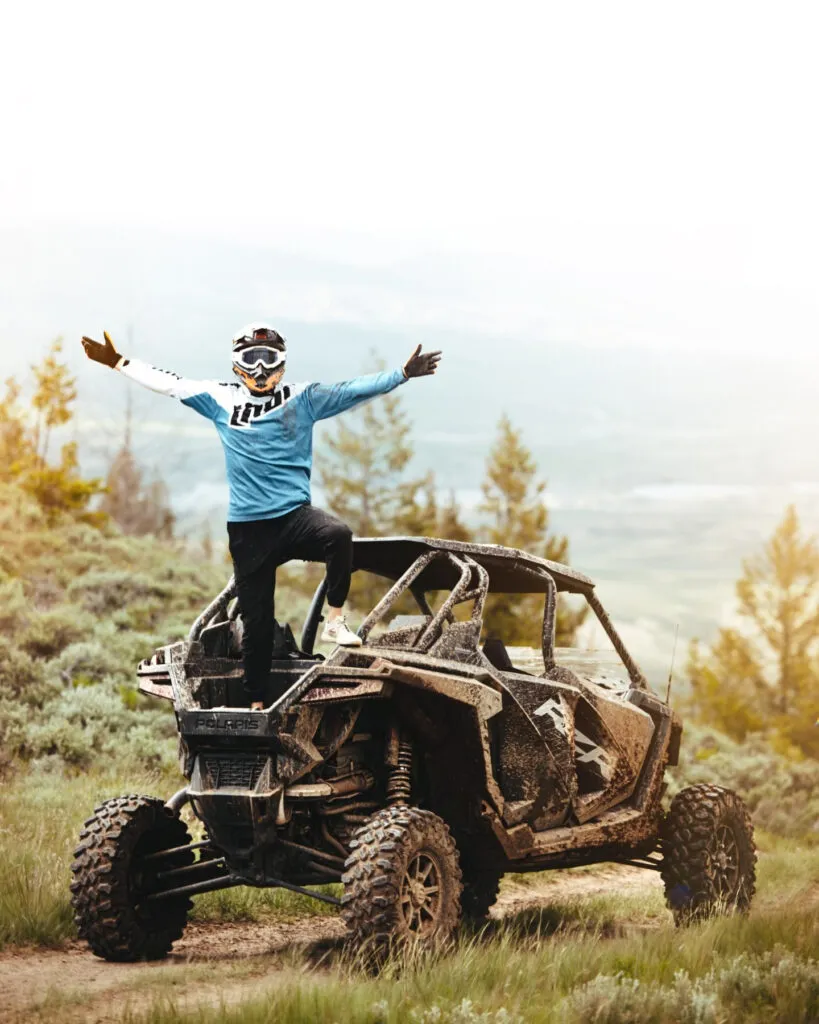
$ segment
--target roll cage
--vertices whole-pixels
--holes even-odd
[[[391,538],[363,538],[354,540],[354,571],[367,571],[394,581],[392,585],[366,617],[358,633],[366,641],[406,593],[411,594],[425,622],[405,645],[418,653],[427,653],[455,620],[454,609],[459,604],[474,602],[468,621],[479,631],[487,596],[491,593],[544,594],[544,609],[541,631],[541,647],[546,675],[555,669],[555,631],[559,593],[582,594],[622,661],[635,688],[648,689],[647,682],[594,591],[594,581],[570,567],[502,546],[410,537]],[[312,656],[327,590],[326,576],[318,584],[303,624],[300,643],[303,651]],[[204,610],[191,627],[188,640],[197,640],[206,626],[223,615],[236,592],[233,577],[225,588]],[[437,610],[432,609],[428,593],[449,592]]]

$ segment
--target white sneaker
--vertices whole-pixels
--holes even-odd
[[[341,616],[331,621],[327,622],[321,635],[321,641],[335,644],[347,647],[358,647],[362,646],[362,640],[348,628],[345,617]]]

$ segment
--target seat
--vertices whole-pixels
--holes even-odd
[[[490,635],[486,639],[482,648],[482,652],[489,662],[500,671],[505,672],[515,672],[516,670],[513,664],[506,648],[503,642],[499,637]]]

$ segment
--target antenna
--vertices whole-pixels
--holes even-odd
[[[665,702],[667,705],[669,702],[676,653],[679,628],[679,623],[677,623],[675,629],[675,635],[670,668],[669,672]]]

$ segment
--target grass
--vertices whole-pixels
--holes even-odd
[[[166,993],[146,1011],[126,1013],[122,1020],[135,1024],[295,1024],[299,1022],[366,1024],[478,1024],[510,1024],[514,1021],[554,1024],[646,1022],[687,1024],[752,1023],[812,1021],[819,1015],[819,966],[813,958],[819,948],[819,914],[790,905],[743,918],[729,918],[680,931],[668,926],[645,933],[607,940],[597,929],[578,936],[562,934],[551,940],[513,920],[490,937],[479,935],[461,941],[453,950],[437,957],[417,954],[390,962],[375,978],[351,960],[333,972],[283,978],[258,996],[239,1004],[181,1009]]]
[[[169,794],[178,787],[178,780],[159,775],[123,776],[115,772],[67,776],[29,771],[0,788],[0,947],[29,944],[56,947],[75,936],[69,889],[71,863],[81,824],[101,801],[124,793]],[[203,895],[195,899],[192,919],[204,921],[252,921],[274,916],[283,920],[311,915],[334,913],[332,906],[282,890],[237,889]],[[337,894],[337,887],[323,887],[332,894]]]
[[[554,884],[554,898],[545,905],[525,907],[478,933],[463,933],[453,949],[434,957],[417,953],[389,962],[376,977],[339,945],[288,948],[272,956],[152,968],[116,985],[116,1012],[129,1024],[254,1024],[304,1021],[373,1024],[484,1024],[654,1021],[667,1024],[762,1024],[819,1019],[819,910],[816,905],[819,847],[760,833],[759,892],[749,919],[721,919],[680,931],[671,927],[659,889],[620,892],[616,891],[577,898],[560,897],[561,872],[508,877],[503,889],[525,899],[526,888]],[[0,793],[0,945],[58,945],[74,935],[68,896],[69,867],[79,825],[101,799],[124,792],[168,793],[177,780],[151,776],[123,778],[114,773],[70,778],[34,773],[6,785]],[[239,889],[198,897],[194,914],[199,921],[278,921],[331,912],[327,906],[284,891]],[[94,1006],[94,994],[58,988],[30,1011],[42,1019],[73,1018]],[[568,874],[581,877],[591,870],[583,867]]]
[[[69,776],[32,772],[17,777],[0,790],[0,946],[29,944],[57,946],[75,935],[69,899],[70,865],[80,826],[100,801],[128,792],[166,794],[175,790],[178,780],[158,775],[124,776],[114,772]],[[239,888],[196,897],[192,919],[202,921],[256,921],[272,918],[283,920],[335,913],[332,906],[282,890]],[[558,898],[540,911],[544,929],[550,915],[553,927],[584,929],[591,914],[605,934],[613,935],[627,923],[641,922],[644,927],[663,919],[665,912],[659,893],[632,897],[614,893],[565,904]],[[799,892],[809,878],[819,878],[819,845],[804,846],[796,841],[759,833],[760,859],[758,871],[760,882],[757,906],[763,907]],[[508,875],[502,888],[559,885],[563,871],[537,874]],[[594,868],[575,868],[568,874],[583,875]],[[326,891],[338,896],[338,886],[327,886]]]
[[[233,890],[224,890],[205,894],[195,899],[191,920],[211,922],[237,922],[258,921],[271,917],[284,921],[304,917],[337,914],[337,908],[321,901],[282,889],[264,889],[241,888]],[[316,890],[338,898],[341,894],[341,885],[316,886]]]

